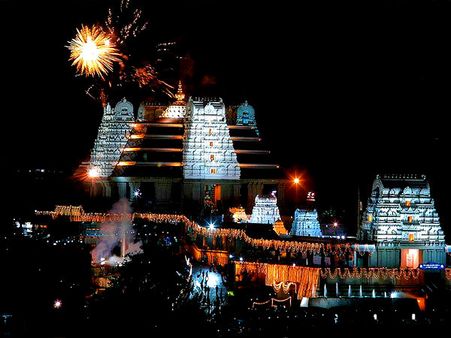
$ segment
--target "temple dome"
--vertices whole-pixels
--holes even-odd
[[[133,120],[134,118],[133,111],[133,104],[125,99],[124,97],[122,100],[117,103],[114,110],[115,112],[115,117],[116,119],[127,120]]]
[[[237,108],[237,125],[247,125],[256,126],[255,113],[255,111],[252,105],[249,105],[247,100]]]

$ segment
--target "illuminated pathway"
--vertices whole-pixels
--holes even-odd
[[[220,310],[222,306],[226,304],[227,298],[227,290],[223,283],[222,275],[211,268],[203,266],[193,266],[193,289],[190,295],[190,298],[198,298],[207,313],[213,315]]]

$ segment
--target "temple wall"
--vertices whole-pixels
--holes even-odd
[[[400,265],[400,261],[401,253],[400,249],[392,248],[377,248],[377,267],[398,268]]]
[[[444,249],[442,248],[439,248],[435,249],[427,249],[423,250],[423,263],[427,263],[431,262],[446,265],[446,254]]]

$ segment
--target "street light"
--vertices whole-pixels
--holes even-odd
[[[298,186],[299,186],[301,182],[300,178],[296,177],[292,180],[292,181],[295,186],[295,203],[297,208],[298,200]]]

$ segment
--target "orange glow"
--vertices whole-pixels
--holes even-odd
[[[409,268],[414,269],[418,268],[419,265],[422,259],[421,257],[422,257],[419,249],[401,249],[401,268]]]
[[[124,152],[129,152],[138,151],[142,149],[143,148],[136,147],[134,148],[124,148]]]
[[[423,297],[418,297],[417,300],[418,305],[420,310],[425,312],[426,306],[425,298]]]
[[[134,134],[136,135],[132,135],[131,134],[130,139],[140,139],[144,138],[144,134]]]
[[[405,203],[406,207],[410,207],[411,205],[411,201],[406,201]]]
[[[412,223],[413,220],[413,216],[408,216],[408,222],[411,223]]]
[[[413,233],[410,233],[408,237],[409,238],[409,242],[413,242],[415,239],[415,237]]]
[[[300,179],[297,177],[293,179],[293,183],[295,184],[299,184],[300,183]]]
[[[136,162],[134,161],[121,161],[116,165],[121,166],[132,166],[136,164]]]

